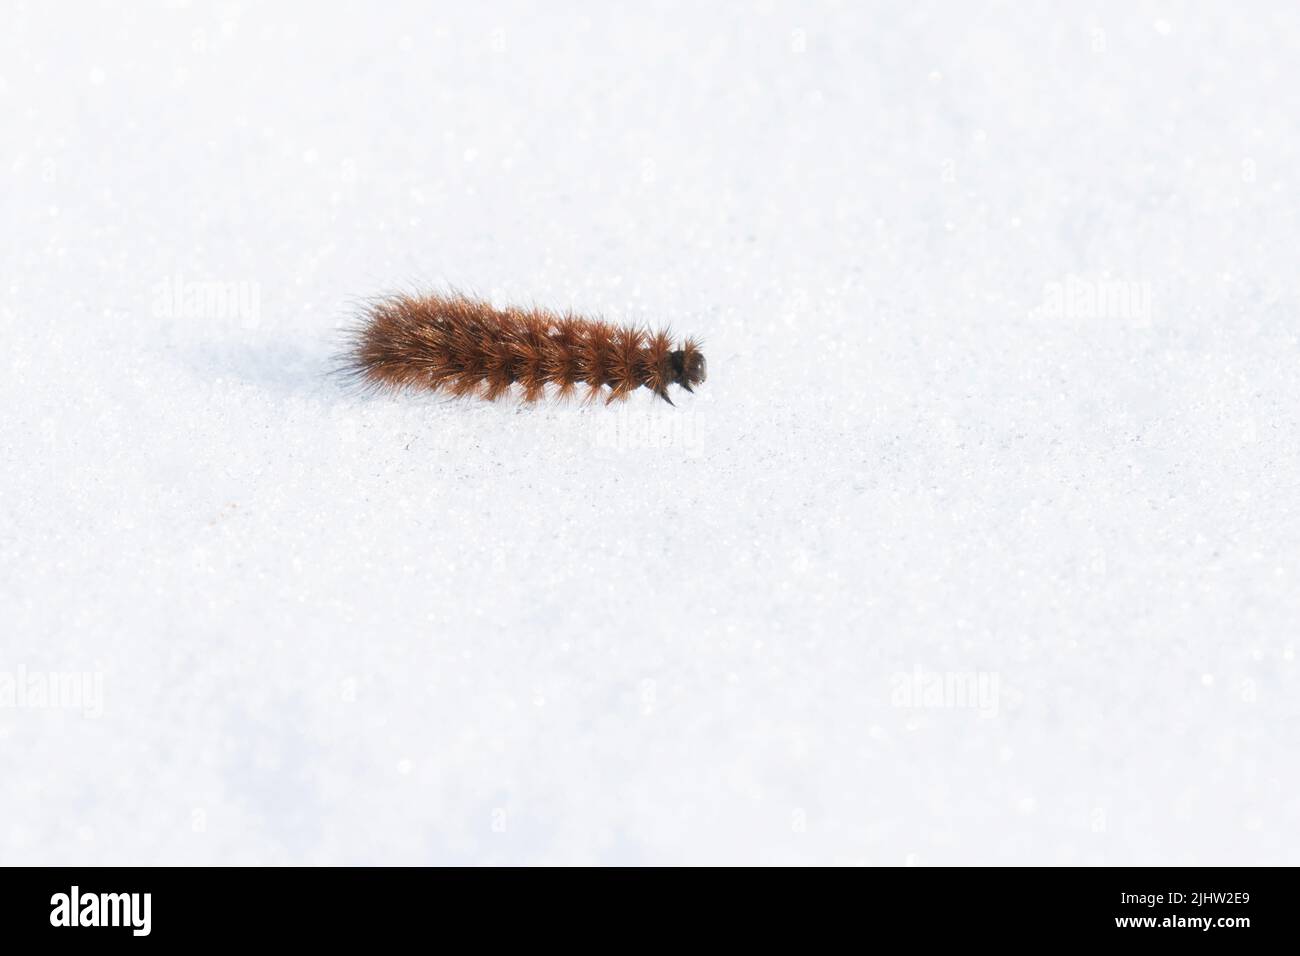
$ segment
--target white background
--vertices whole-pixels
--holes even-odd
[[[1300,9],[1293,3],[626,4],[5,3],[0,41],[0,667],[12,692],[0,712],[0,861],[7,863],[1300,863],[1296,630],[1300,615],[1300,279]],[[355,395],[328,374],[340,334],[367,295],[446,286],[694,333],[705,341],[710,381],[675,410],[642,393],[621,410]],[[13,681],[76,673],[103,687],[98,708],[18,700]],[[183,297],[227,284],[255,298],[246,310]],[[1074,295],[1090,289],[1135,291],[1137,308]],[[954,696],[964,674],[984,681],[984,699]]]

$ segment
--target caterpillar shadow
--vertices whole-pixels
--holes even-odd
[[[338,374],[338,357],[324,344],[305,344],[295,341],[272,341],[268,342],[208,343],[188,349],[183,354],[183,363],[194,376],[211,382],[233,380],[280,397],[299,396],[321,398],[341,398],[346,390]]]

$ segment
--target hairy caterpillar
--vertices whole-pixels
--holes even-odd
[[[608,391],[606,403],[624,399],[642,385],[672,405],[667,386],[677,385],[689,391],[706,379],[706,362],[697,342],[689,337],[675,349],[667,330],[652,332],[537,308],[495,308],[486,302],[459,295],[397,295],[386,297],[368,306],[353,340],[346,368],[369,386],[394,389],[411,387],[445,391],[454,396],[478,396],[492,401],[506,395],[515,383],[524,402],[544,398],[550,385],[556,398],[567,399],[582,385],[589,401]]]

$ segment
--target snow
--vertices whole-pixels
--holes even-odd
[[[1298,864],[1300,387],[1295,254],[1300,203],[1300,7],[1117,2],[1062,4],[364,4],[6,4],[0,69],[0,862],[15,864],[688,863]],[[452,287],[690,332],[704,339],[710,380],[674,410],[643,393],[623,408],[501,405],[354,394],[327,373],[360,300],[385,290]]]

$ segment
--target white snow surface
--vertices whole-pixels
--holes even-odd
[[[56,864],[603,864],[607,863],[1300,864],[1300,691],[1295,654],[1300,624],[1300,6],[1290,2],[450,4],[8,3],[0,50],[0,862]],[[704,340],[710,380],[672,409],[643,391],[623,408],[357,394],[330,374],[341,333],[369,295],[449,287],[693,333]]]

